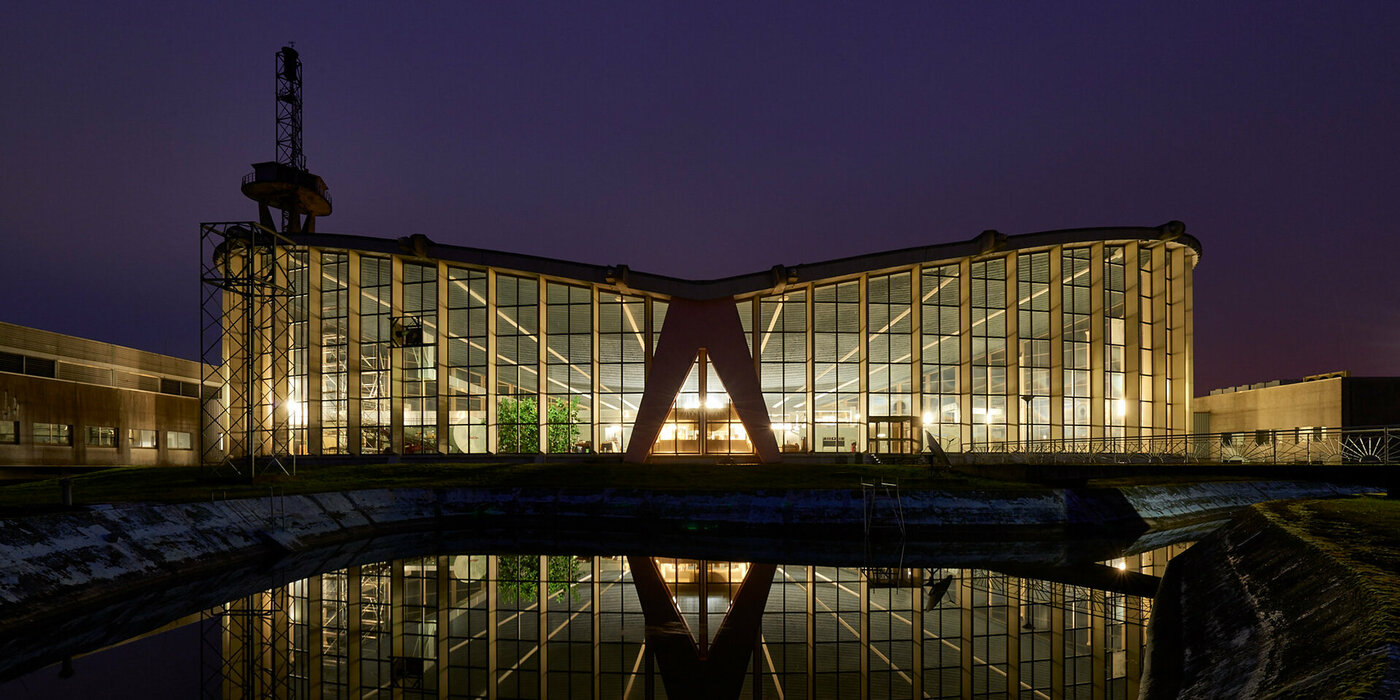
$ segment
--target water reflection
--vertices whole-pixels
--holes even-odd
[[[1048,570],[1053,581],[981,569],[879,568],[760,564],[652,557],[479,555],[471,554],[403,559],[327,572],[245,598],[205,614],[204,690],[221,697],[489,697],[493,698],[806,697],[833,698],[1136,697],[1151,599],[1135,596],[1185,545],[1174,545],[1085,568]],[[1102,588],[1078,585],[1086,580],[1103,582]]]

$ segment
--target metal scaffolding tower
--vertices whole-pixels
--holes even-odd
[[[288,592],[288,586],[279,586],[203,612],[202,618],[212,627],[201,637],[201,687],[206,700],[246,700],[290,697],[292,661]]]
[[[290,347],[287,330],[289,302],[292,292],[287,273],[287,260],[294,245],[284,236],[252,222],[201,224],[201,348],[205,385],[221,387],[216,395],[206,395],[203,408],[207,428],[202,434],[202,462],[207,466],[251,479],[270,469],[294,475],[295,464],[291,448],[287,377]]]

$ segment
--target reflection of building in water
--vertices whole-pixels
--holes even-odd
[[[318,575],[233,605],[257,606],[279,597],[286,602],[260,619],[267,631],[258,638],[229,634],[246,616],[225,617],[222,670],[225,696],[242,697],[239,682],[280,667],[277,691],[293,697],[357,697],[392,691],[392,697],[544,697],[607,698],[665,696],[656,660],[649,651],[641,605],[625,558],[461,555],[401,560]],[[1151,600],[1056,582],[1019,578],[977,569],[914,569],[914,585],[882,585],[857,569],[820,566],[778,566],[744,682],[743,697],[1034,697],[1128,698],[1136,696]],[[749,568],[746,564],[657,558],[658,568],[693,636],[708,621],[707,639],[712,639]],[[1186,546],[1179,545],[1111,561],[1118,568],[1160,576],[1168,560]],[[936,587],[950,575],[945,591]]]

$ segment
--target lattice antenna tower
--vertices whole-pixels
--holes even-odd
[[[332,207],[325,183],[321,178],[306,170],[305,157],[302,147],[302,64],[297,51],[291,46],[284,46],[276,55],[276,161],[253,164],[254,172],[243,179],[242,192],[259,204],[260,223],[268,229],[275,228],[270,209],[281,210],[281,233],[315,232],[315,218],[331,214]]]
[[[306,167],[302,144],[302,65],[293,44],[283,48],[277,53],[276,70],[277,78],[276,99],[277,162],[304,171]]]

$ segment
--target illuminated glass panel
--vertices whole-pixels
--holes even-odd
[[[599,440],[597,451],[605,453],[619,453],[627,449],[637,411],[645,385],[646,364],[645,299],[603,291],[599,297],[598,341],[599,345],[599,391],[597,413]]]
[[[1062,251],[1062,322],[1064,437],[1070,440],[1086,440],[1090,437],[1091,407],[1090,401],[1091,371],[1090,357],[1091,301],[1090,248],[1075,248]]]
[[[1153,418],[1154,394],[1153,386],[1154,368],[1153,324],[1157,321],[1154,314],[1153,297],[1152,250],[1145,246],[1139,248],[1137,273],[1139,277],[1138,289],[1139,349],[1139,422],[1144,436],[1152,434],[1154,427]]]
[[[406,321],[416,319],[422,326],[422,345],[405,346],[402,350],[404,452],[408,454],[437,452],[437,305],[437,266],[405,263],[403,267],[403,315]]]
[[[545,417],[548,451],[552,453],[592,451],[592,359],[593,337],[591,293],[588,288],[549,282],[546,288],[546,376],[545,387],[547,398]]]
[[[349,269],[348,256],[343,253],[321,253],[321,402],[320,407],[322,442],[322,452],[328,454],[342,454],[348,451],[347,433],[349,412],[348,367],[349,332]]]
[[[1105,438],[1124,438],[1127,407],[1125,385],[1127,376],[1126,369],[1126,256],[1124,246],[1106,246],[1104,267],[1105,377]]]
[[[496,354],[497,389],[495,423],[498,453],[534,453],[539,451],[539,285],[536,280],[505,275],[496,275]]]
[[[922,377],[923,405],[920,420],[923,426],[925,440],[937,440],[944,451],[961,450],[960,410],[959,406],[962,322],[961,318],[959,265],[950,265],[925,267],[922,272]]]
[[[804,289],[759,299],[758,355],[760,362],[760,382],[778,446],[784,452],[806,452],[810,450],[808,397],[807,392],[807,293]]]
[[[360,322],[361,326],[360,398],[361,418],[361,454],[387,453],[392,451],[390,407],[391,365],[390,321],[391,303],[391,262],[388,258],[362,257],[360,278],[361,294]]]
[[[448,451],[454,453],[486,453],[489,448],[487,441],[488,338],[487,301],[487,276],[485,271],[450,267],[447,272],[447,339],[446,386],[441,388],[448,396]]]
[[[307,437],[308,411],[308,379],[309,273],[307,252],[302,249],[288,252],[287,263],[287,279],[289,288],[288,309],[288,323],[286,339],[288,343],[287,394],[286,408],[288,425],[289,449],[292,454],[306,454],[308,450]]]
[[[1007,299],[1005,258],[998,258],[971,263],[971,336],[972,354],[971,359],[972,437],[974,444],[985,445],[1004,444],[1007,440],[1007,375],[1006,320]]]
[[[903,272],[889,275],[873,276],[868,279],[866,288],[867,338],[867,374],[869,429],[868,439],[871,451],[886,453],[914,453],[922,447],[914,430],[912,330],[913,326],[911,273]]]
[[[1019,403],[1022,440],[1048,440],[1050,436],[1051,365],[1050,256],[1048,252],[1020,254],[1017,267],[1018,287],[1018,357],[1020,370]]]
[[[857,280],[816,287],[813,291],[813,372],[815,449],[821,451],[857,451],[862,418],[860,388],[860,290]]]

